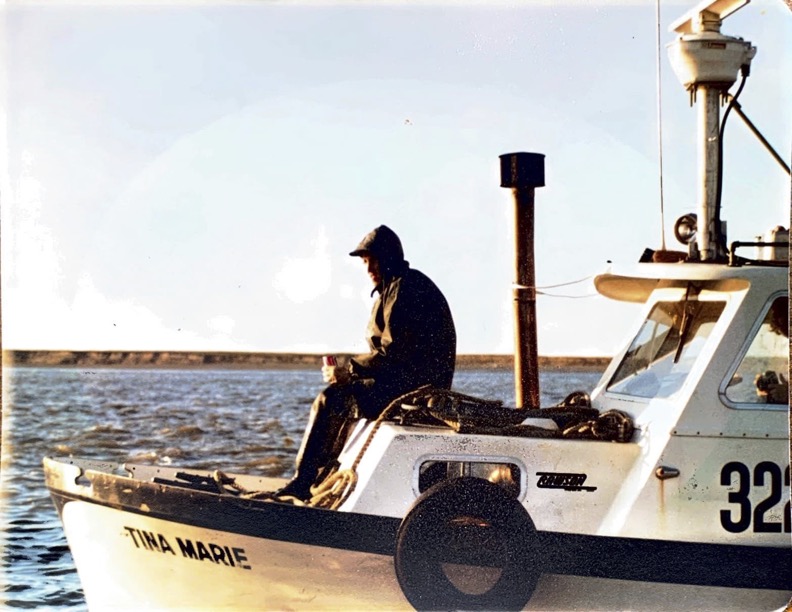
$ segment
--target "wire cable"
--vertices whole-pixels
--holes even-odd
[[[726,238],[721,230],[721,206],[723,186],[723,170],[724,166],[723,157],[724,148],[723,145],[726,122],[730,113],[745,85],[749,70],[747,65],[741,68],[742,78],[737,91],[734,96],[730,96],[729,103],[721,121],[718,139],[718,156],[716,197],[714,217],[718,245],[724,255],[727,251]]]
[[[600,294],[595,293],[580,295],[572,295],[552,294],[544,293],[546,292],[537,291],[537,295],[546,296],[544,297],[561,298],[576,299],[596,297]]]

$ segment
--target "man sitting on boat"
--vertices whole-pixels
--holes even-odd
[[[328,473],[343,446],[351,426],[359,418],[376,419],[393,399],[427,384],[437,388],[450,389],[453,377],[456,351],[456,334],[453,319],[445,297],[437,287],[426,275],[410,267],[404,256],[400,239],[389,227],[381,225],[366,235],[351,255],[362,258],[378,296],[373,306],[367,330],[367,340],[371,352],[353,358],[343,366],[325,365],[322,370],[324,381],[330,383],[317,397],[312,406],[308,424],[297,456],[295,473],[291,481],[276,493],[280,496],[293,496],[302,500],[309,500],[311,486]]]

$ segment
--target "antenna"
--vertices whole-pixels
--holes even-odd
[[[660,31],[660,0],[656,0],[656,73],[657,107],[658,145],[659,183],[659,189],[661,232],[661,250],[666,251],[665,230],[664,199],[663,173],[662,106],[661,63],[661,54],[660,50],[661,46]]]
[[[680,18],[673,22],[669,27],[669,31],[674,31],[680,34],[690,34],[698,31],[702,31],[701,26],[705,19],[715,19],[720,22],[728,16],[750,3],[750,0],[705,0]]]

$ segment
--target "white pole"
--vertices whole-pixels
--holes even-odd
[[[716,88],[708,85],[699,85],[696,92],[699,107],[698,130],[699,149],[698,153],[699,175],[699,188],[698,198],[699,202],[697,243],[700,259],[704,261],[715,259],[718,253],[718,247],[716,239],[715,217],[719,155],[720,91]]]

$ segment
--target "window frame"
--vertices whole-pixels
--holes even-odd
[[[490,464],[499,465],[510,464],[517,467],[519,474],[519,479],[517,482],[519,489],[517,496],[518,501],[524,499],[527,493],[527,468],[524,462],[513,456],[491,456],[447,454],[433,454],[420,456],[415,462],[413,470],[412,485],[413,491],[416,497],[421,495],[420,486],[421,467],[428,462],[463,463]]]
[[[703,354],[712,355],[712,338],[721,334],[720,329],[725,319],[733,316],[731,312],[732,305],[729,297],[721,292],[698,288],[690,298],[691,301],[723,304],[721,310],[714,322],[712,330],[704,339],[704,343],[694,360],[693,365],[687,373],[681,384],[671,393],[660,396],[656,394],[646,395],[638,395],[629,393],[623,390],[616,390],[611,387],[627,379],[616,382],[614,380],[635,341],[642,332],[647,321],[658,306],[664,303],[683,303],[687,288],[677,287],[672,289],[667,289],[658,295],[646,311],[640,325],[631,338],[626,350],[622,355],[609,377],[603,388],[603,393],[609,396],[635,402],[648,403],[653,400],[670,400],[684,392],[690,383],[690,377],[697,369]],[[690,341],[694,341],[695,335]]]
[[[741,366],[757,335],[775,301],[780,298],[788,297],[788,293],[782,290],[772,293],[767,299],[744,341],[726,372],[726,375],[718,388],[718,395],[721,401],[727,408],[735,410],[750,410],[789,411],[789,404],[781,404],[757,402],[737,402],[727,396],[727,391],[733,378]],[[787,371],[785,375],[789,376],[789,362],[787,362]]]

